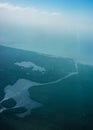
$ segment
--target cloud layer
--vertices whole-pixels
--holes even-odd
[[[48,29],[55,29],[61,31],[67,30],[74,31],[92,31],[93,33],[93,29],[92,25],[93,21],[92,17],[85,14],[83,15],[66,12],[65,11],[61,12],[60,13],[55,11],[56,12],[51,12],[43,11],[34,7],[25,7],[17,6],[7,3],[0,3],[0,22],[5,23],[16,24],[20,25],[20,24],[24,26],[31,26],[40,27]]]

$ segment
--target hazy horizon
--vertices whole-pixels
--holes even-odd
[[[93,19],[92,14],[93,10],[92,8],[93,2],[89,1],[76,1],[70,0],[70,2],[67,0],[66,1],[62,0],[63,1],[59,0],[58,1],[54,0],[53,2],[48,0],[46,3],[46,1],[38,0],[40,1],[34,0],[30,1],[20,0],[15,2],[12,0],[1,0],[0,5],[0,44],[8,46],[15,48],[18,48],[37,52],[52,55],[73,58],[81,62],[89,64],[93,64],[92,59],[93,52],[92,51],[93,43],[93,39],[92,35],[93,31]]]

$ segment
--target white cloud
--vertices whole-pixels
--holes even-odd
[[[38,11],[35,7],[23,7],[14,5],[7,3],[0,3],[0,9],[6,9],[12,11],[27,11],[34,12],[34,13]]]
[[[61,30],[83,30],[81,31],[90,30],[88,31],[92,30],[93,32],[92,22],[93,24],[93,18],[92,20],[91,16],[86,16],[86,14],[82,16],[81,16],[77,14],[72,13],[74,14],[72,14],[68,12],[69,13],[60,12],[62,13],[56,12],[52,12],[42,11],[38,9],[37,9],[34,7],[25,7],[17,6],[7,3],[0,3],[0,21],[3,21],[8,23],[9,22],[15,24],[15,23],[18,24],[32,26],[37,26],[45,28]]]
[[[0,3],[0,8],[4,9],[15,10],[23,10],[23,8],[18,6],[16,6],[6,3]]]
[[[58,16],[61,14],[57,12],[52,12],[51,15]]]

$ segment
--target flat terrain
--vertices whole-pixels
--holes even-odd
[[[38,53],[26,51],[0,46],[0,103],[0,130],[86,130],[93,129],[93,91],[93,66],[85,65],[78,63],[72,59],[68,58],[57,57],[53,57],[49,55],[38,54]],[[42,74],[42,68],[44,71]],[[37,107],[33,107],[34,104]],[[22,64],[25,63],[25,67],[24,64]],[[29,67],[28,65],[29,62]]]

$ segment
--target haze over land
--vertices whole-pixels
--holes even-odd
[[[72,0],[70,2],[70,4],[68,0],[66,4],[64,1],[53,1],[53,3],[49,1],[45,2],[39,1],[33,1],[31,2],[27,0],[28,1],[18,1],[14,2],[9,0],[4,0],[4,2],[1,0],[0,5],[0,44],[7,46],[9,46],[15,48],[19,48],[38,52],[57,56],[68,57],[74,58],[74,59],[83,63],[91,64],[93,65],[92,59],[93,51],[92,52],[93,44],[93,18],[92,16],[93,10],[89,0],[84,2],[79,0],[80,1],[75,2]]]
[[[45,130],[43,129],[52,130],[70,130],[68,129],[75,130],[88,130],[89,128],[93,128],[93,119],[92,115],[93,111],[93,68],[92,66],[80,64],[74,61],[73,59],[57,57],[53,57],[48,55],[45,55],[29,51],[25,51],[18,49],[9,48],[9,47],[0,46],[0,84],[0,129],[3,130],[32,130],[36,129],[37,130]],[[46,70],[43,74],[41,71],[42,69]]]

